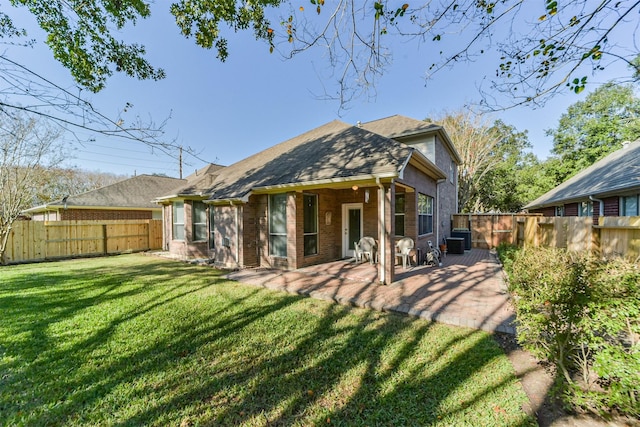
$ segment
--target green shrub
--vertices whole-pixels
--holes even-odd
[[[501,242],[496,249],[499,258],[504,267],[505,271],[510,274],[512,264],[515,257],[519,250],[518,246]]]
[[[555,365],[560,375],[559,389],[571,404],[602,412],[615,408],[625,414],[640,416],[638,401],[640,386],[640,270],[637,265],[622,260],[604,261],[558,249],[546,248],[528,248],[515,250],[505,250],[503,263],[508,272],[516,309],[518,325],[518,339],[521,345],[539,358]]]

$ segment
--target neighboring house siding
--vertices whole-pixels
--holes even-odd
[[[578,216],[578,203],[571,203],[565,205],[565,216],[570,217]]]
[[[551,217],[556,215],[556,211],[555,207],[551,206],[552,207],[548,207],[540,209],[535,209],[531,210],[531,213],[539,213],[546,217]],[[565,211],[565,216],[567,216],[566,212]]]
[[[604,216],[619,216],[619,197],[612,197],[604,199],[603,198],[604,204]]]
[[[143,220],[152,219],[152,211],[148,210],[107,210],[85,209],[69,209],[60,211],[60,220],[85,220],[89,221],[106,220]]]
[[[592,201],[592,214],[593,224],[598,224],[600,208],[600,202],[598,202],[594,201],[593,203]]]
[[[34,214],[31,215],[31,220],[36,221],[58,221],[59,219],[59,215],[57,211],[49,211],[45,212],[41,212]]]

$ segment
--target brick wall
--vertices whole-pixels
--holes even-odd
[[[238,266],[243,260],[236,260],[236,247],[240,253],[241,246],[238,246],[236,220],[236,206],[224,205],[226,206],[214,206],[214,239],[215,249],[211,256],[217,265],[233,268]],[[238,211],[238,219],[241,221],[240,211]]]
[[[248,203],[242,206],[243,231],[242,236],[243,243],[242,248],[242,256],[241,260],[244,267],[255,267],[259,266],[259,220],[258,210],[260,205],[255,197],[250,198]]]
[[[442,199],[438,200],[436,196],[436,182],[432,179],[426,176],[412,165],[408,165],[404,174],[403,180],[399,180],[400,183],[410,186],[415,191],[406,191],[405,196],[405,236],[413,239],[415,243],[415,247],[421,249],[423,253],[426,253],[427,243],[429,240],[436,244],[436,232],[442,237],[448,228],[441,225],[443,221],[446,226],[450,221],[450,216],[452,212],[448,214],[446,220],[441,216],[445,213],[439,207],[442,203]],[[434,201],[433,232],[422,235],[418,235],[418,194],[423,194],[432,197]],[[396,194],[405,190],[400,186],[396,186]]]
[[[453,167],[452,174],[453,181],[447,176],[446,180],[439,185],[438,192],[439,199],[436,203],[435,209],[438,217],[437,224],[439,228],[438,236],[441,241],[443,237],[451,237],[451,215],[457,213],[457,171],[458,167],[454,161],[453,166],[451,155],[440,138],[436,137],[435,149],[436,159],[436,165],[448,175]],[[434,244],[440,244],[434,240]]]

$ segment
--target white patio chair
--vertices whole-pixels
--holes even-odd
[[[407,260],[411,266],[410,255],[411,252],[414,247],[414,242],[412,238],[405,237],[401,239],[396,243],[396,257],[402,257],[403,270],[407,268]]]
[[[361,238],[359,242],[355,243],[354,246],[356,249],[356,262],[362,262],[363,256],[367,256],[371,264],[377,261],[377,244],[374,238],[366,236]]]

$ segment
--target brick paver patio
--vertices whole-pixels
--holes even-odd
[[[401,265],[396,266],[396,282],[387,286],[376,283],[377,266],[366,263],[356,265],[353,260],[344,260],[288,271],[259,268],[236,271],[227,275],[228,279],[263,287],[366,308],[403,313],[444,323],[495,332],[516,333],[513,323],[515,316],[503,278],[502,270],[494,255],[487,250],[473,249],[462,255],[450,254],[443,259],[443,265],[439,267],[420,266],[403,269]]]

